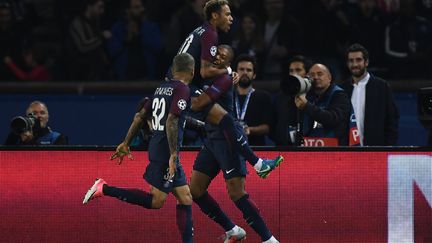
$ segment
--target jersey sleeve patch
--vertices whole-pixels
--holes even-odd
[[[181,100],[178,100],[177,105],[180,110],[185,110],[187,106],[187,102],[183,99],[179,99]]]
[[[210,54],[214,57],[216,56],[217,51],[217,47],[215,46],[211,46],[210,50]]]

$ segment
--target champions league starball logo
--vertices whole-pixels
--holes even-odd
[[[177,104],[178,106],[181,110],[185,110],[186,106],[186,104],[187,104],[185,100],[181,99],[180,99]]]
[[[212,46],[210,49],[210,54],[214,57],[216,55],[217,51],[217,47],[216,46]]]

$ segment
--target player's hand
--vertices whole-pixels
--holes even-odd
[[[170,155],[169,164],[169,180],[172,180],[173,176],[174,177],[176,169],[177,153],[175,153]]]
[[[240,75],[236,72],[232,72],[233,83],[234,85],[238,83],[240,79]]]
[[[110,158],[110,160],[119,159],[118,162],[119,166],[121,164],[123,160],[125,155],[131,160],[133,160],[134,159],[131,153],[130,154],[130,150],[129,146],[124,143],[122,143],[117,146],[116,151]]]

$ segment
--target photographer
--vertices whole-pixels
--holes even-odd
[[[49,118],[49,114],[47,106],[43,102],[39,101],[32,101],[27,109],[27,116],[23,117],[22,116],[13,118],[11,124],[12,131],[8,136],[6,140],[5,145],[64,145],[68,144],[67,137],[63,135],[58,132],[52,130],[47,125]]]
[[[297,81],[291,77],[297,75],[302,78],[305,78],[312,64],[310,60],[304,56],[300,55],[296,55],[290,59],[286,65],[284,70],[288,70],[281,80],[280,87],[281,91],[276,96],[273,102],[273,114],[275,125],[271,127],[271,132],[272,138],[277,146],[285,146],[300,145],[300,141],[296,141],[296,137],[289,135],[297,130],[298,121],[297,108],[294,101],[295,94],[291,94],[291,90],[284,90],[285,88],[290,89],[291,85],[290,82]]]
[[[332,83],[332,77],[328,68],[322,64],[314,64],[309,71],[309,75],[312,79],[312,89],[305,95],[297,95],[295,98],[295,103],[298,109],[304,113],[303,124],[304,146],[335,146],[348,145],[348,130],[350,111],[351,107],[350,102],[345,92],[338,86]]]

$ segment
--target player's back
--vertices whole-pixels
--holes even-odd
[[[181,46],[178,51],[178,54],[187,52],[194,58],[195,62],[195,72],[194,77],[191,84],[199,88],[202,88],[202,78],[200,73],[201,63],[201,59],[208,61],[212,63],[217,52],[218,36],[217,31],[207,22],[204,23],[190,33]],[[167,76],[168,78],[172,77],[171,68],[169,68]]]
[[[166,131],[166,123],[169,113],[179,116],[178,129],[179,132],[178,137],[178,143],[180,146],[183,135],[184,121],[184,111],[187,107],[189,96],[189,89],[187,85],[177,80],[167,80],[169,81],[162,82],[160,86],[155,90],[151,105],[152,114],[151,125],[153,131],[153,135],[150,141],[149,148],[149,159],[152,161],[168,162],[170,154]]]

